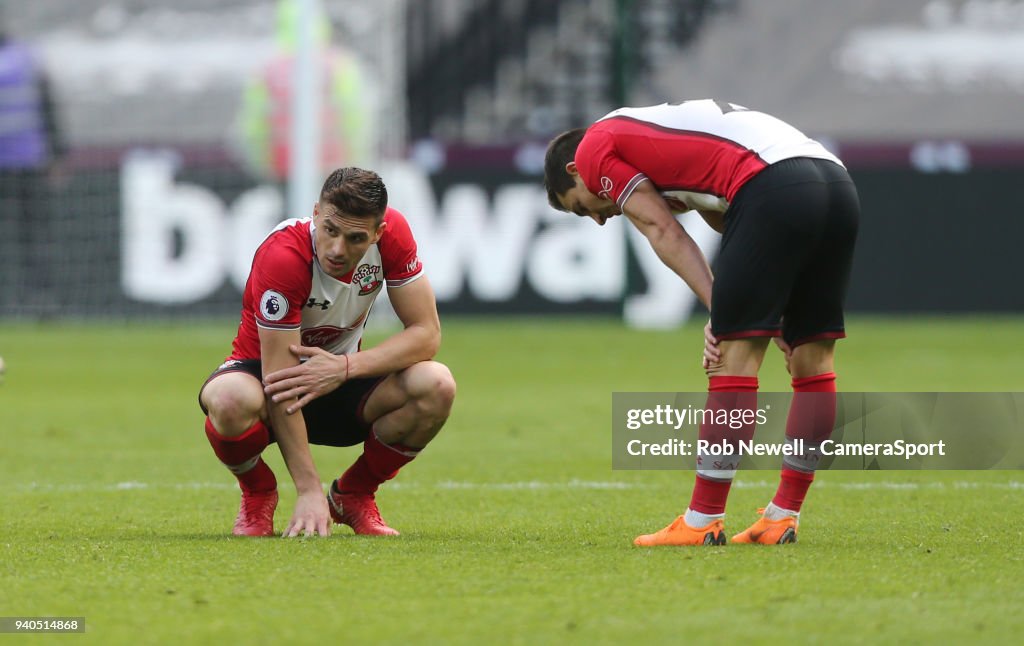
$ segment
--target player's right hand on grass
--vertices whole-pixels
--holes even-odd
[[[289,523],[282,535],[285,538],[300,536],[329,536],[331,529],[331,521],[325,495],[320,490],[313,490],[306,493],[300,493],[296,501],[295,510]]]

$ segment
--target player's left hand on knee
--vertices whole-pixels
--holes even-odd
[[[702,367],[706,370],[711,370],[721,363],[721,352],[718,346],[718,340],[712,333],[710,319],[704,328],[704,347],[702,361]]]
[[[774,342],[780,349],[784,353],[787,372],[792,373],[791,366],[792,348],[782,337],[774,337]]]
[[[346,380],[347,372],[346,365],[349,359],[343,355],[335,355],[320,348],[301,346],[290,346],[290,351],[298,357],[306,360],[296,366],[276,371],[266,375],[264,391],[275,402],[279,402],[297,399],[286,411],[291,414],[297,411],[314,399],[332,391],[339,387]]]

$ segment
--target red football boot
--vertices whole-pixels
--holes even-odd
[[[388,526],[381,516],[373,494],[342,493],[337,490],[337,480],[331,486],[327,496],[331,517],[336,524],[344,524],[350,526],[357,535],[390,536],[400,535],[398,531]]]
[[[261,537],[274,535],[273,520],[279,497],[276,490],[266,493],[251,493],[243,490],[238,514],[233,529],[233,534],[239,536],[248,536]]]

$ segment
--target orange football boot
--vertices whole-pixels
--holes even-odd
[[[684,517],[681,515],[667,527],[653,534],[639,536],[634,541],[634,545],[647,547],[667,545],[671,546],[688,545],[725,545],[724,522],[720,519],[715,520],[703,528],[693,528],[686,524]]]
[[[764,517],[765,508],[757,510],[761,517],[754,524],[742,532],[732,537],[731,542],[735,543],[782,544],[795,543],[797,539],[797,532],[798,520],[797,516],[788,516],[780,520],[770,520]]]

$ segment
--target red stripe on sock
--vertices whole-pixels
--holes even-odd
[[[788,414],[786,426],[786,437],[790,439],[804,439],[806,444],[817,444],[830,437],[835,422],[836,408],[836,375],[830,372],[824,374],[792,380],[794,392],[793,400]]]
[[[219,460],[227,466],[241,465],[259,456],[269,443],[269,432],[263,423],[259,421],[241,435],[232,437],[222,435],[217,431],[208,417],[205,423],[206,436]],[[276,490],[277,485],[273,470],[259,457],[254,466],[241,474],[235,473],[241,488],[251,492],[260,492]]]
[[[799,513],[809,488],[814,479],[815,473],[798,471],[784,466],[781,471],[780,484],[772,501],[777,507]]]
[[[793,378],[791,383],[792,387],[795,392],[836,392],[836,373],[830,372],[803,378]]]
[[[259,421],[239,436],[224,436],[217,431],[208,417],[205,423],[206,434],[218,458],[226,465],[236,465],[241,464],[260,454],[269,443],[269,434],[264,424]]]
[[[725,411],[729,419],[732,419],[732,410],[751,410],[756,409],[758,383],[757,377],[728,376],[714,376],[709,379],[709,392],[704,409],[711,411]],[[725,441],[735,446],[738,440],[749,441],[753,436],[756,427],[752,422],[735,429],[728,423],[717,423],[713,421],[703,421],[700,427],[698,438],[717,446]],[[701,467],[711,469],[725,469],[729,467],[700,464]],[[721,416],[716,413],[712,416],[717,418]]]
[[[708,410],[727,410],[756,408],[758,381],[757,377],[740,376],[712,376],[709,380],[709,393],[706,406]],[[723,514],[732,480],[712,480],[697,474],[689,508],[700,513],[711,514]],[[699,432],[699,439],[718,444],[724,440],[734,443],[739,440],[749,440],[753,435],[755,426],[751,424],[738,429],[729,428],[729,424],[702,423]],[[702,462],[698,466],[703,469],[729,469],[729,464],[706,464]]]
[[[375,433],[371,431],[365,441],[363,453],[349,469],[338,479],[337,488],[342,493],[375,493],[380,484],[395,477],[402,466],[414,459],[419,450],[399,444],[389,446],[382,443],[377,437]]]
[[[836,376],[834,372],[830,372],[803,378],[793,378],[792,383],[794,394],[793,401],[787,418],[786,435],[787,439],[804,439],[806,445],[816,445],[830,437],[835,420],[836,410]],[[780,483],[772,502],[778,507],[799,513],[815,475],[813,471],[800,471],[783,464],[780,476]]]
[[[710,480],[697,474],[689,508],[698,512],[711,515],[725,513],[725,508],[732,480],[722,481]]]
[[[709,392],[757,392],[759,384],[757,376],[750,377],[746,376],[711,376],[709,379]]]

